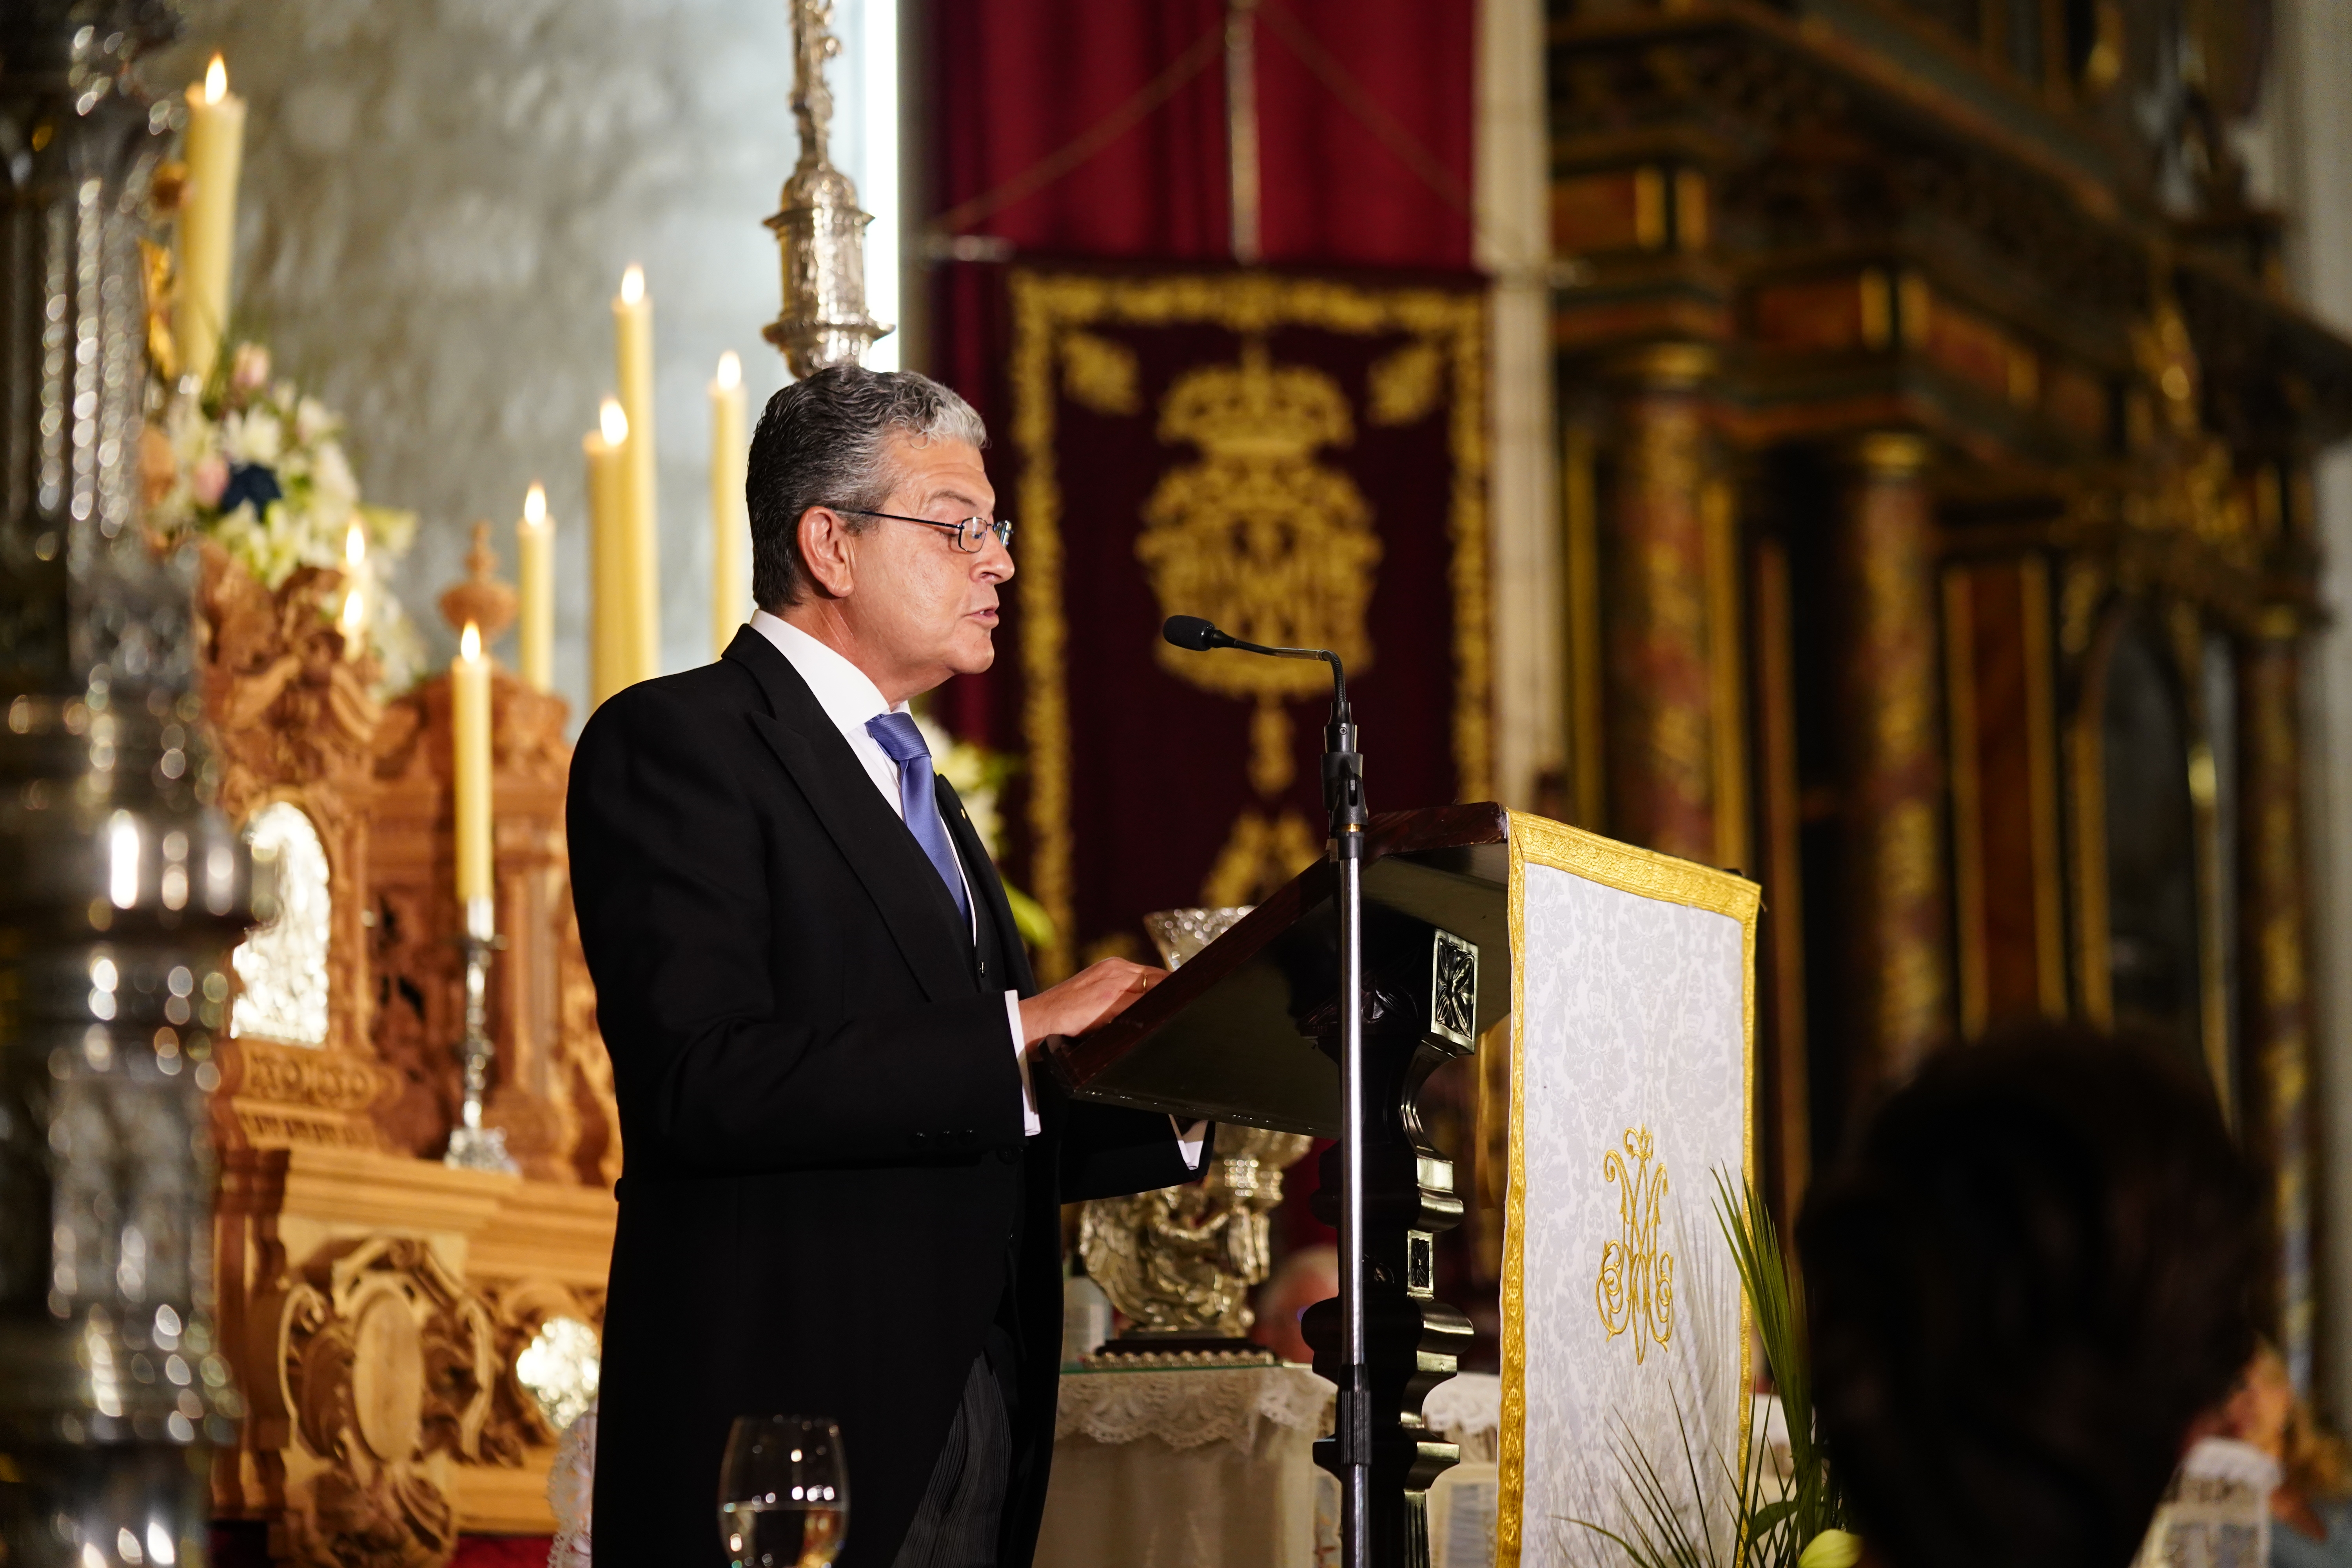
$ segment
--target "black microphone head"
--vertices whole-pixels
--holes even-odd
[[[1209,620],[1187,616],[1173,616],[1167,619],[1163,627],[1163,637],[1170,644],[1187,650],[1204,651],[1218,647],[1229,640]]]

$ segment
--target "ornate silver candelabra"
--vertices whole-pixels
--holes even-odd
[[[791,103],[799,131],[799,161],[782,189],[780,210],[765,222],[777,236],[782,254],[783,310],[762,335],[784,353],[793,376],[802,379],[829,365],[856,363],[871,342],[893,331],[866,313],[863,239],[872,216],[860,209],[854,182],[829,162],[828,146],[833,101],[825,76],[825,62],[842,50],[831,28],[833,0],[792,0],[796,68]]]
[[[176,28],[165,0],[11,0],[0,16],[0,1556],[13,1568],[205,1561],[208,1447],[232,1441],[239,1406],[210,1321],[213,1176],[207,1131],[215,1039],[227,1027],[226,955],[251,913],[250,860],[214,803],[216,782],[201,743],[190,560],[155,549],[142,525],[138,454],[147,392],[145,292],[139,242],[150,232],[150,179],[170,148],[173,112],[140,91],[133,61]]]

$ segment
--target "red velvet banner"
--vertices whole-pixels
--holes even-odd
[[[1318,765],[1330,679],[1324,664],[1173,649],[1158,634],[1167,615],[1198,614],[1254,642],[1330,647],[1346,658],[1374,809],[1484,797],[1489,791],[1486,528],[1486,307],[1474,280],[1406,282],[1217,269],[1018,268],[1010,276],[1008,389],[994,456],[1003,504],[1016,522],[1017,572],[998,668],[1016,682],[1026,847],[1015,871],[1053,916],[1060,934],[1040,965],[1049,977],[1106,952],[1145,953],[1139,917],[1159,907],[1249,903],[1321,854],[1324,837]]]

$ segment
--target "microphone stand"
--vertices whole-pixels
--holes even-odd
[[[1343,1379],[1339,1387],[1336,1427],[1342,1483],[1342,1561],[1346,1568],[1371,1568],[1371,1424],[1364,1237],[1366,1091],[1363,1042],[1362,871],[1367,822],[1362,765],[1340,658],[1328,650],[1267,647],[1239,641],[1198,617],[1172,616],[1163,626],[1163,638],[1175,647],[1202,652],[1224,647],[1272,657],[1322,659],[1333,668],[1334,699],[1321,768],[1332,858],[1337,872],[1340,1056],[1342,1085],[1339,1316],[1342,1321]]]
[[[1364,1247],[1366,1094],[1363,1041],[1362,937],[1362,875],[1365,829],[1368,819],[1357,733],[1345,696],[1344,675],[1337,657],[1330,658],[1335,676],[1335,701],[1326,737],[1323,774],[1333,858],[1337,870],[1342,1098],[1342,1198],[1339,1232],[1343,1265],[1339,1284],[1346,1381],[1339,1394],[1338,1431],[1343,1474],[1343,1559],[1348,1568],[1370,1568],[1370,1402]]]

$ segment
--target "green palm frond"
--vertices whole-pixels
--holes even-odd
[[[1733,1256],[1788,1426],[1790,1463],[1787,1477],[1779,1476],[1753,1424],[1753,1402],[1743,1399],[1738,1441],[1744,1466],[1722,1456],[1700,1456],[1679,1407],[1675,1414],[1689,1497],[1708,1508],[1703,1475],[1719,1470],[1733,1517],[1720,1539],[1679,1499],[1667,1476],[1626,1427],[1612,1446],[1623,1478],[1623,1525],[1616,1531],[1587,1520],[1566,1520],[1615,1547],[1631,1568],[1817,1568],[1832,1560],[1852,1562],[1843,1501],[1814,1425],[1807,1320],[1801,1278],[1792,1267],[1759,1190],[1716,1173],[1718,1223]],[[1718,1555],[1717,1539],[1730,1542],[1728,1558]]]

